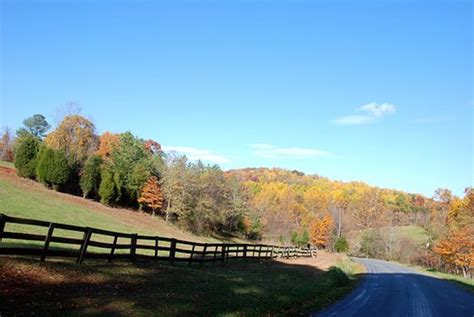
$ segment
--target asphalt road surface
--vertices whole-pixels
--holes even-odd
[[[474,295],[451,282],[444,281],[404,267],[399,265],[380,260],[368,259],[356,259],[367,267],[367,275],[358,287],[349,296],[326,309],[311,316],[444,316],[461,316],[474,317]]]

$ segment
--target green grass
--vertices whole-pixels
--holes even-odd
[[[216,237],[201,237],[186,233],[164,222],[144,214],[138,214],[128,210],[111,209],[107,212],[101,211],[105,208],[97,203],[97,209],[93,210],[94,203],[87,202],[81,198],[63,194],[58,194],[41,186],[35,182],[18,178],[14,175],[9,175],[0,179],[0,213],[12,216],[76,225],[86,227],[98,228],[118,232],[171,237],[190,241],[213,242],[219,242],[223,240],[239,242],[239,240],[220,239]],[[48,228],[44,227],[6,223],[5,231],[47,235]],[[45,243],[42,241],[32,241],[8,239],[2,239],[0,245],[6,247],[40,247]],[[64,230],[55,230],[53,235],[72,238],[82,238],[82,233]],[[67,245],[59,243],[51,243],[51,249],[79,249],[79,245]],[[114,237],[94,234],[92,239],[96,241],[112,243]],[[90,247],[87,252],[109,252],[109,250],[94,247]],[[153,254],[153,250],[138,250],[139,254]],[[129,243],[131,239],[119,238],[118,243]],[[126,253],[130,250],[120,249],[116,253]],[[152,244],[152,241],[140,241],[140,244]],[[161,251],[160,255],[167,255]],[[185,256],[183,253],[176,256]],[[130,225],[128,219],[132,219]]]
[[[408,226],[403,226],[395,227],[397,232],[401,239],[402,238],[408,238],[421,244],[425,243],[429,240],[429,236],[427,232],[422,228],[418,226],[412,225]]]
[[[430,269],[426,270],[428,272],[432,275],[433,275],[437,277],[457,284],[468,290],[473,293],[474,293],[474,279],[465,278],[461,276],[442,272]]]
[[[14,163],[10,162],[8,162],[0,160],[0,166],[10,168],[14,168]]]
[[[473,293],[474,293],[474,279],[467,278],[457,275],[438,271],[434,269],[429,269],[418,266],[409,266],[415,269],[420,271],[425,272],[435,277],[452,282],[464,288]],[[406,266],[408,266],[405,264],[401,264]]]
[[[428,268],[417,265],[412,265],[404,263],[397,262],[392,260],[391,262],[423,272],[428,274],[434,277],[448,281],[456,284],[464,288],[473,293],[474,293],[474,279],[465,278],[459,275],[452,274],[438,271],[432,268]]]
[[[0,258],[0,276],[5,283],[0,293],[0,314],[13,315],[35,311],[40,314],[79,315],[95,315],[99,314],[149,316],[250,316],[273,315],[298,315],[316,311],[333,302],[351,290],[356,283],[352,275],[347,278],[343,269],[351,267],[350,263],[345,263],[343,268],[335,268],[327,273],[310,266],[292,265],[274,261],[242,261],[230,262],[226,265],[180,266],[140,262],[133,265],[123,262],[110,264],[86,261],[81,267],[70,263],[54,262],[46,262],[41,264],[33,260]],[[17,291],[8,293],[11,284]],[[1,305],[2,297],[9,305]],[[22,283],[28,286],[22,288]]]
[[[8,215],[62,223],[93,227],[98,227],[103,229],[120,231],[132,233],[132,228],[124,225],[109,216],[95,212],[87,208],[55,198],[42,192],[30,191],[6,180],[0,178],[0,212]]]

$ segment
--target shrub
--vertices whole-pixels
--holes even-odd
[[[361,234],[360,241],[360,246],[359,253],[364,256],[373,258],[378,257],[383,249],[383,247],[381,244],[381,239],[380,235],[377,230],[371,229],[365,231]]]
[[[337,253],[338,252],[347,252],[348,250],[348,243],[345,237],[338,237],[336,241],[334,247]]]
[[[299,241],[300,246],[304,246],[303,247],[307,246],[310,240],[309,234],[307,230],[305,229],[301,235]]]
[[[84,198],[90,195],[97,197],[99,190],[101,179],[101,173],[100,168],[102,160],[99,156],[95,155],[89,157],[86,162],[80,178],[80,186],[83,193]]]
[[[330,282],[332,286],[339,287],[348,285],[350,282],[350,280],[346,274],[340,269],[336,267],[330,267],[328,273],[327,273],[329,276]]]
[[[101,203],[105,204],[109,204],[114,200],[117,198],[117,193],[116,186],[113,173],[107,168],[104,168],[101,174],[101,180],[99,188],[99,194]]]
[[[14,164],[18,175],[22,177],[35,178],[36,174],[35,172],[38,152],[39,150],[40,142],[38,138],[31,136],[27,136],[20,139],[15,155],[15,159]]]
[[[52,186],[55,190],[59,190],[59,188],[67,182],[71,173],[71,170],[68,164],[66,156],[63,151],[57,151],[49,148],[45,146],[42,146],[38,154],[38,159],[36,167],[36,173],[39,180],[48,186]]]
[[[291,236],[291,240],[292,244],[297,245],[298,243],[298,233],[296,231],[292,231]]]

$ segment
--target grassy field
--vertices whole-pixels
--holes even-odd
[[[1,167],[14,168],[14,163],[10,162],[8,162],[0,160],[0,165]]]
[[[355,274],[359,268],[347,258],[337,263],[339,267],[324,271],[314,266],[291,264],[275,261],[243,261],[214,266],[173,266],[151,263],[116,263],[110,264],[90,262],[81,266],[70,263],[52,262],[39,263],[35,260],[6,258],[0,258],[0,315],[8,315],[29,314],[32,310],[42,314],[67,315],[95,315],[176,316],[190,315],[215,316],[297,315],[319,310],[348,292],[356,285]]]
[[[0,212],[8,215],[82,226],[86,226],[121,232],[164,236],[193,241],[208,242],[215,242],[224,240],[237,241],[239,240],[220,237],[213,237],[197,236],[183,231],[171,224],[167,223],[159,217],[152,217],[146,214],[132,210],[117,208],[111,208],[94,201],[88,200],[75,196],[62,193],[58,193],[46,188],[37,182],[17,177],[10,163],[0,161],[0,183]],[[26,229],[31,233],[45,234],[47,228],[24,227],[10,224],[5,229],[19,231]],[[64,236],[70,236],[69,232],[65,232]]]

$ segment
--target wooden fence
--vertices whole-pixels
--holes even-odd
[[[76,263],[82,263],[85,258],[92,259],[105,259],[110,262],[115,259],[127,259],[133,261],[137,259],[149,259],[157,261],[167,261],[173,264],[177,262],[197,263],[212,262],[225,262],[231,259],[254,259],[283,257],[287,258],[296,257],[312,257],[315,253],[314,249],[304,248],[288,247],[260,244],[200,243],[156,236],[122,233],[98,229],[9,216],[0,213],[0,255],[19,255],[38,256],[41,261],[45,261],[46,257],[71,257],[76,259]],[[26,230],[30,232],[37,232],[39,227],[43,228],[46,234],[37,234],[21,232],[8,231],[8,224],[35,226],[35,230]],[[3,241],[7,239],[14,239],[13,243],[7,244]],[[61,247],[51,247],[52,243],[63,245]],[[25,244],[25,241],[33,241],[33,244]],[[64,237],[75,235],[81,235],[78,237]]]

